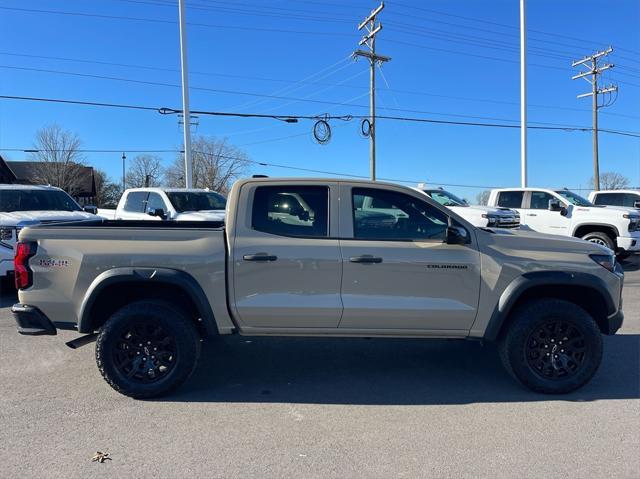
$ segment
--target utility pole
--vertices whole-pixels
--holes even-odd
[[[572,67],[583,66],[589,69],[573,76],[572,80],[583,78],[592,85],[592,91],[588,93],[577,95],[577,99],[592,96],[593,124],[592,130],[593,134],[593,156],[594,178],[594,191],[600,190],[599,169],[598,136],[598,109],[612,104],[612,101],[599,106],[598,95],[609,94],[619,91],[617,85],[609,85],[602,88],[598,88],[598,76],[604,71],[613,68],[613,64],[598,65],[598,60],[608,55],[613,52],[613,47],[607,49],[583,58],[583,59],[572,62]]]
[[[182,91],[183,111],[185,120],[184,127],[184,149],[185,171],[185,186],[192,189],[192,157],[191,146],[190,123],[189,95],[188,80],[187,55],[186,22],[184,2],[185,4],[185,0],[179,0],[179,14],[180,36],[181,58]]]
[[[382,30],[382,24],[376,25],[376,17],[384,8],[384,4],[382,1],[379,6],[371,12],[367,18],[357,26],[359,31],[366,27],[367,33],[359,43],[360,46],[366,45],[370,51],[356,50],[353,54],[353,58],[362,57],[368,58],[370,62],[370,110],[369,127],[370,149],[370,168],[371,180],[375,182],[376,176],[376,149],[375,145],[376,133],[375,108],[375,70],[376,64],[380,65],[385,62],[390,61],[390,57],[375,54],[375,35]]]
[[[527,116],[526,93],[526,4],[526,0],[520,0],[520,65],[521,87],[521,188],[527,187]]]
[[[125,179],[125,164],[126,156],[124,151],[122,154],[122,187],[123,195],[126,188]]]

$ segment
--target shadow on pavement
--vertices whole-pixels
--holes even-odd
[[[220,338],[205,344],[199,366],[193,377],[177,392],[162,401],[207,402],[273,402],[386,405],[465,404],[482,402],[569,401],[591,401],[605,399],[627,399],[640,397],[640,335],[619,335],[605,338],[605,356],[601,368],[589,385],[569,395],[553,396],[532,393],[515,382],[503,369],[494,346],[481,347],[478,343],[440,340],[374,339],[245,338],[236,336]]]
[[[17,292],[13,286],[8,282],[4,279],[0,279],[0,308],[9,307],[17,302]]]
[[[640,270],[640,254],[635,254],[625,259],[620,262],[620,263],[624,271],[627,272],[637,271]]]

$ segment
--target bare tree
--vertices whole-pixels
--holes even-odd
[[[136,188],[148,186],[159,186],[162,182],[164,171],[160,158],[153,155],[137,155],[132,161],[126,173],[125,182],[127,188]]]
[[[219,140],[212,137],[197,136],[192,142],[193,182],[194,188],[208,188],[226,194],[229,190],[233,181],[245,172],[249,164],[249,159],[246,153],[230,143],[225,139]],[[173,164],[167,169],[165,177],[167,186],[180,187],[185,187],[184,172],[184,159],[182,155],[178,155]]]
[[[623,189],[628,187],[630,183],[630,180],[621,174],[616,172],[605,172],[600,175],[600,189],[605,190],[610,190]],[[594,184],[593,176],[590,181],[592,188]]]
[[[37,162],[32,168],[31,174],[36,182],[55,186],[63,189],[73,196],[82,190],[83,158],[79,150],[81,143],[80,139],[74,132],[62,129],[58,124],[52,124],[41,129],[37,132],[31,159]]]
[[[122,190],[121,185],[110,180],[105,172],[94,167],[94,177],[96,189],[95,206],[102,208],[116,208],[121,195],[122,195]]]
[[[477,204],[482,205],[487,205],[489,200],[490,192],[489,190],[484,190],[476,195],[476,200]]]

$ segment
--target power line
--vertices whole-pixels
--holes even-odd
[[[30,54],[0,51],[0,55],[65,61],[100,65],[149,70],[172,72],[179,73],[179,69],[156,66],[130,64],[114,62],[65,57]],[[327,83],[314,81],[294,80],[217,73],[190,71],[190,74],[254,80],[262,82],[266,81],[283,83],[329,87],[337,87],[362,90],[366,88],[358,85],[344,84],[345,80],[335,83]],[[510,105],[519,105],[519,103],[493,99],[465,97],[437,94],[420,91],[403,90],[387,88],[388,92],[420,96],[434,97],[458,100]],[[579,108],[529,103],[528,107],[587,112],[591,110]],[[607,115],[635,119],[640,119],[640,117],[612,112],[601,112]],[[306,78],[314,78],[316,74],[305,77]]]
[[[368,106],[334,101],[292,97],[277,95],[262,94],[258,93],[233,90],[226,90],[192,86],[191,89],[216,93],[221,93],[279,100],[287,100],[291,103],[298,102],[302,102],[336,106],[350,106],[358,108],[368,108]],[[107,80],[129,82],[129,83],[142,84],[180,88],[179,84],[151,81],[137,80],[128,78],[108,76],[44,69],[0,65],[0,68],[66,75]],[[380,109],[392,111],[426,114],[433,114],[441,116],[447,116],[464,118],[516,122],[520,121],[509,119],[483,116],[448,113],[388,107],[380,108]],[[575,125],[566,125],[556,124],[559,126],[571,127]],[[276,115],[280,117],[287,115]],[[273,115],[266,116],[273,118]]]
[[[4,95],[0,95],[0,99],[46,102],[101,107],[106,107],[152,111],[163,114],[174,114],[181,113],[181,109],[176,109],[164,107],[156,107],[75,100],[70,100],[34,97]],[[375,118],[397,121],[401,121],[452,125],[486,127],[505,128],[520,128],[519,124],[515,125],[495,123],[469,122],[441,120],[436,119],[378,115]],[[192,114],[204,115],[249,118],[263,118],[274,119],[294,123],[298,119],[315,120],[319,119],[318,115],[277,115],[197,110],[193,110]],[[556,131],[592,131],[591,127],[585,127],[568,125],[562,126],[542,126],[528,125],[529,129]],[[339,120],[348,121],[352,119],[364,119],[369,117],[365,115],[327,115],[322,118],[330,120]],[[640,132],[627,131],[608,129],[600,129],[600,131],[618,135],[640,138]]]

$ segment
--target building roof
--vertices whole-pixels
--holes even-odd
[[[16,177],[12,170],[8,166],[6,161],[0,155],[0,183],[13,183],[16,179]]]
[[[15,177],[15,183],[32,184],[40,183],[35,177],[34,169],[41,163],[37,161],[5,161],[6,164]],[[77,197],[93,197],[96,193],[95,181],[93,167],[87,166],[81,166],[82,170],[81,182],[79,190],[73,194]]]

